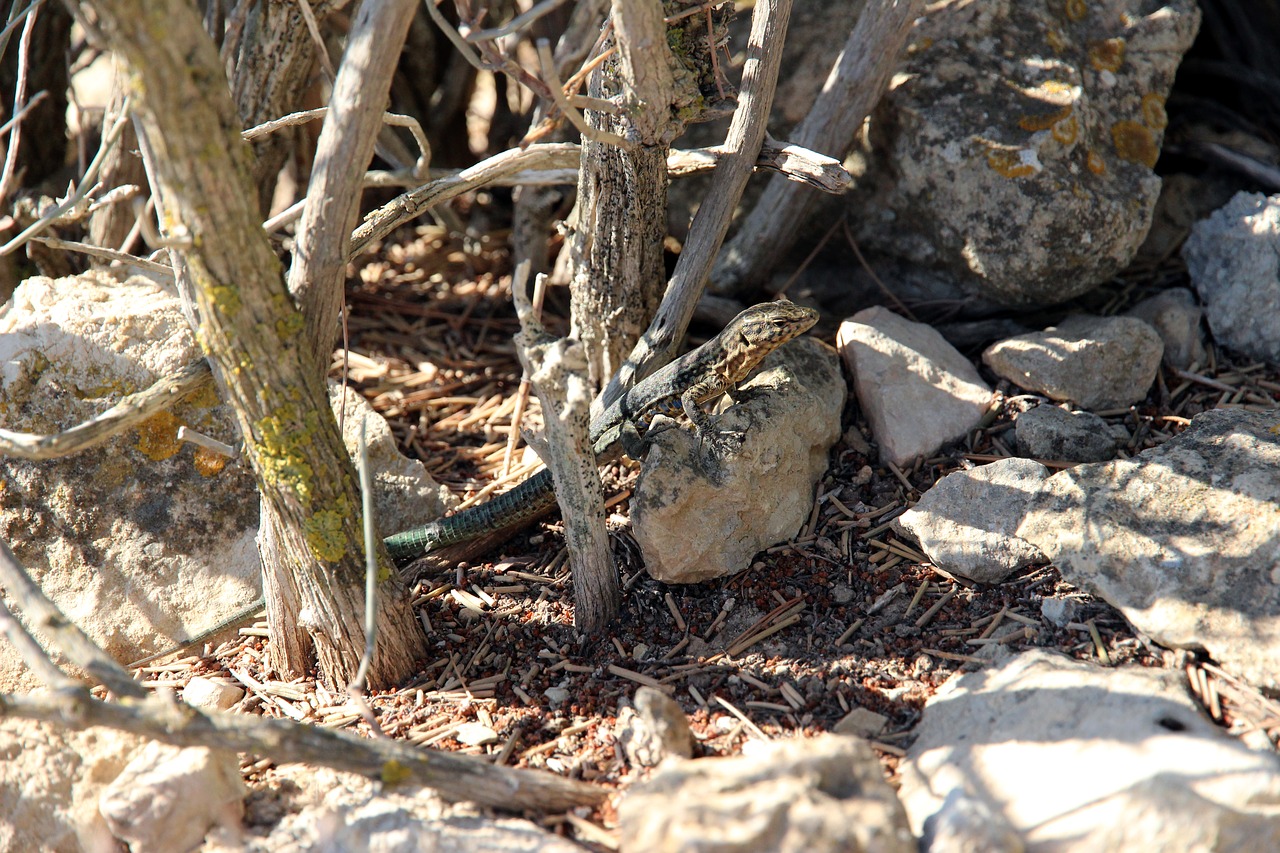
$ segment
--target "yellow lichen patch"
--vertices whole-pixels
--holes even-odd
[[[1066,40],[1055,30],[1048,30],[1045,35],[1046,42],[1053,51],[1057,54],[1061,54],[1065,52],[1068,46]]]
[[[1018,120],[1018,124],[1021,129],[1028,132],[1037,132],[1052,128],[1060,122],[1072,115],[1073,109],[1070,104],[1056,109],[1051,112],[1037,115],[1026,115]]]
[[[224,314],[233,314],[238,312],[242,305],[237,287],[226,285],[218,285],[210,288],[209,292],[210,298],[216,308]]]
[[[199,446],[194,453],[194,464],[197,471],[202,477],[214,477],[222,471],[228,461],[227,457],[215,451]]]
[[[1036,171],[1034,166],[1023,162],[1018,151],[1006,149],[993,149],[988,152],[987,159],[990,168],[1005,177],[1010,178],[1020,178],[1032,176]]]
[[[1078,137],[1079,124],[1077,118],[1073,115],[1069,115],[1062,120],[1054,124],[1051,130],[1051,134],[1055,140],[1064,145],[1069,145],[1074,143]]]
[[[1049,96],[1066,95],[1071,95],[1075,93],[1076,87],[1072,84],[1064,81],[1056,80],[1046,80],[1038,86],[1038,89]]]
[[[289,310],[284,317],[276,322],[276,331],[278,336],[282,339],[287,339],[296,335],[302,331],[305,325],[305,321],[301,312],[296,310]]]
[[[1066,0],[1064,7],[1064,12],[1067,18],[1073,22],[1078,22],[1084,19],[1088,12],[1088,5],[1086,0]]]
[[[393,785],[407,781],[412,774],[408,767],[407,767],[397,760],[393,759],[388,761],[383,765],[381,773],[381,779],[384,784]]]
[[[1165,107],[1165,99],[1159,95],[1153,93],[1143,96],[1141,103],[1141,111],[1144,123],[1151,129],[1159,131],[1167,127],[1168,123],[1168,117]]]
[[[194,408],[208,409],[216,406],[221,402],[218,396],[216,388],[212,382],[208,382],[195,392],[185,399],[186,404]]]
[[[301,504],[309,506],[312,499],[312,480],[314,472],[307,458],[318,422],[314,412],[301,418],[294,406],[277,409],[277,414],[263,418],[257,425],[260,441],[258,452],[263,478],[267,483],[292,490]]]
[[[138,438],[137,447],[145,455],[154,461],[160,461],[172,457],[179,451],[181,444],[177,437],[177,431],[182,424],[170,411],[161,411],[137,426]]]
[[[1112,38],[1089,44],[1088,52],[1089,60],[1094,70],[1117,72],[1123,64],[1125,51],[1125,41],[1120,38]]]
[[[1103,175],[1106,171],[1106,167],[1105,162],[1101,156],[1092,150],[1087,153],[1086,160],[1086,166],[1094,175]]]
[[[1154,167],[1159,155],[1159,150],[1154,137],[1150,130],[1140,123],[1132,121],[1121,121],[1112,126],[1111,133],[1116,153],[1124,160]]]
[[[344,519],[342,514],[334,510],[321,510],[310,515],[304,523],[303,531],[305,539],[312,553],[319,561],[338,562],[344,557],[346,540],[343,529]]]

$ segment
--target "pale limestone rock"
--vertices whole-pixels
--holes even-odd
[[[912,34],[904,62],[870,121],[865,174],[850,198],[850,218],[865,246],[962,277],[979,295],[1007,303],[1056,303],[1078,296],[1110,278],[1134,257],[1148,230],[1161,183],[1154,170],[1167,121],[1164,105],[1180,60],[1194,39],[1201,16],[1193,0],[1146,3],[1135,0],[1101,0],[1080,5],[1050,0],[951,0],[934,4]]]
[[[1204,313],[1196,303],[1193,293],[1188,288],[1171,288],[1141,301],[1125,314],[1146,322],[1156,329],[1164,344],[1163,361],[1171,367],[1190,370],[1193,366],[1206,363],[1207,358],[1202,340],[1201,325]]]
[[[994,344],[983,353],[982,361],[1003,378],[1023,388],[1045,394],[1056,400],[1069,400],[1088,410],[1126,406],[1142,400],[1152,385],[1163,354],[1163,344],[1157,332],[1143,321],[1130,317],[1101,317],[1074,315],[1045,331],[1017,336]]]
[[[1270,850],[1280,843],[1280,757],[1251,750],[1210,722],[1188,695],[1182,674],[1133,666],[1108,668],[1033,649],[991,668],[953,678],[926,703],[915,742],[900,766],[902,800],[914,831],[923,836],[922,850],[1018,849],[1005,842],[985,849],[956,843],[990,834],[992,823],[1012,829],[1032,853],[1063,853],[1086,850]]]
[[[800,338],[768,356],[758,371],[733,394],[735,404],[713,419],[713,430],[742,437],[741,445],[725,457],[713,458],[692,431],[681,428],[650,430],[653,441],[646,456],[631,505],[632,526],[650,575],[666,583],[694,583],[747,569],[756,553],[795,534],[810,513],[814,486],[827,467],[827,452],[839,437],[845,387],[834,352],[814,338]]]
[[[697,759],[663,764],[647,781],[628,790],[619,807],[623,853],[758,853],[824,853],[872,851],[879,853],[914,853],[916,846],[895,793],[884,779],[879,761],[864,740],[837,735],[823,735],[816,738],[762,743],[747,756]]]
[[[1057,473],[1046,481],[1016,535],[1038,546],[1061,571],[1063,577],[1108,601],[1139,629],[1161,643],[1175,647],[1204,648],[1223,666],[1265,688],[1280,689],[1280,410],[1262,413],[1218,409],[1198,415],[1181,435],[1132,459],[1084,465]]]
[[[1194,226],[1182,252],[1191,279],[1204,304],[1204,310],[1216,341],[1253,358],[1280,362],[1280,196],[1267,197],[1256,193],[1239,193],[1225,206]]]
[[[97,808],[98,797],[104,786],[117,776],[144,742],[138,737],[95,726],[77,733],[61,730],[49,724],[23,720],[0,720],[0,851],[48,851],[52,853],[80,853],[84,851],[113,850],[117,844]]]
[[[863,309],[841,325],[836,341],[854,383],[858,400],[879,445],[881,458],[899,465],[911,464],[917,456],[931,454],[946,442],[962,437],[979,423],[993,395],[970,362],[931,327],[905,319],[882,307]]]
[[[200,676],[190,678],[182,693],[183,701],[195,707],[210,711],[225,711],[241,700],[246,692],[240,686]]]
[[[1041,550],[1015,533],[1050,471],[1041,464],[1027,459],[1008,458],[969,470],[953,472],[939,480],[913,507],[892,522],[894,529],[916,541],[934,564],[947,571],[983,583],[1000,583],[1022,567],[1047,560]]]

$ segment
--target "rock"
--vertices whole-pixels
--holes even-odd
[[[492,727],[476,722],[466,722],[458,726],[454,736],[459,743],[465,746],[476,746],[496,743],[502,739]]]
[[[867,174],[849,201],[864,245],[932,267],[944,267],[967,280],[979,294],[1008,303],[1057,303],[1085,293],[1130,263],[1146,235],[1161,183],[1154,170],[1167,120],[1164,104],[1181,57],[1191,44],[1201,18],[1193,0],[1149,4],[1131,0],[1065,4],[1057,0],[991,0],[981,3],[935,3],[913,33],[905,62],[870,122]]]
[[[0,533],[61,610],[118,660],[129,661],[174,644],[239,611],[258,596],[261,570],[256,544],[259,498],[249,466],[176,440],[177,428],[183,425],[234,446],[240,439],[234,415],[210,387],[133,429],[72,457],[49,461],[0,460],[6,477],[0,492]],[[62,279],[33,278],[23,283],[0,313],[0,409],[7,429],[48,434],[75,425],[201,357],[173,289],[139,276],[120,282],[103,271]],[[386,425],[357,394],[347,392],[349,448],[361,420],[367,417],[381,526],[411,526],[443,512],[442,489],[431,482],[422,465],[396,454]],[[35,686],[7,644],[0,644],[0,687]]]
[[[0,722],[0,851],[49,851],[55,853],[114,850],[119,847],[98,810],[98,797],[103,787],[119,774],[133,753],[143,745],[141,738],[96,726],[74,733],[44,723],[22,720],[4,720]]]
[[[892,522],[894,529],[918,542],[933,563],[944,570],[983,583],[999,583],[1026,565],[1047,560],[1037,547],[1014,533],[1050,471],[1042,465],[1027,459],[1009,458],[966,471],[958,471],[944,477],[923,495],[916,505]]]
[[[1079,610],[1079,604],[1076,600],[1069,598],[1050,597],[1042,600],[1040,608],[1041,614],[1049,623],[1059,628],[1063,628],[1071,622],[1076,621]]]
[[[192,706],[212,711],[224,711],[230,708],[243,698],[245,691],[239,686],[196,675],[190,679],[182,692],[183,701]]]
[[[699,853],[703,851],[755,853],[822,853],[840,851],[916,851],[916,844],[906,826],[906,818],[892,788],[886,783],[878,760],[864,740],[834,735],[823,735],[816,738],[771,742],[749,756],[689,760],[662,765],[647,782],[632,787],[619,806],[623,850],[638,853]]]
[[[438,794],[423,788],[387,786],[353,774],[305,765],[287,765],[273,770],[271,780],[249,800],[249,822],[256,826],[271,826],[270,835],[255,838],[251,850],[299,852],[303,851],[392,853],[582,853],[583,848],[524,819],[484,817],[468,804],[447,805]],[[242,850],[237,844],[231,850]]]
[[[1018,849],[1010,846],[978,847],[939,843],[965,833],[956,830],[966,812],[985,823],[990,812],[1018,833],[1029,851],[1104,850],[1268,850],[1280,845],[1280,817],[1274,805],[1280,795],[1280,757],[1253,752],[1209,721],[1188,695],[1182,673],[1131,666],[1110,669],[1034,649],[996,667],[951,679],[926,704],[914,743],[900,766],[901,796],[914,830],[925,837],[921,850]]]
[[[888,721],[885,716],[861,707],[855,707],[839,721],[834,725],[833,733],[869,738],[874,738],[882,732]]]
[[[946,798],[927,824],[921,850],[930,853],[1023,853],[1025,846],[1020,835],[1001,814],[985,801],[966,795],[962,784],[951,788]]]
[[[626,707],[620,710],[615,728],[616,737],[632,767],[652,767],[669,757],[689,759],[692,755],[693,737],[688,720],[679,704],[664,692],[643,685],[635,692],[634,708]]]
[[[179,748],[153,742],[143,748],[101,794],[99,808],[113,834],[128,845],[132,853],[179,853],[195,849],[213,826],[238,827],[242,816],[245,791],[235,754],[203,748]]]
[[[982,355],[983,362],[1003,378],[1023,388],[1046,394],[1053,399],[1074,401],[1083,408],[1092,410],[1127,406],[1144,398],[1152,384],[1162,356],[1163,344],[1157,332],[1144,322],[1130,317],[1099,317],[1075,315],[1044,331],[1010,338],[992,345]]]
[[[558,707],[569,701],[571,694],[567,688],[558,686],[554,686],[544,689],[543,694],[552,708]]]
[[[759,370],[732,395],[736,403],[712,420],[714,430],[743,437],[740,448],[720,459],[709,459],[692,431],[679,428],[651,430],[652,441],[631,501],[631,522],[650,576],[667,583],[694,583],[747,569],[756,553],[795,534],[809,516],[815,485],[827,467],[827,452],[838,439],[846,388],[836,358],[828,346],[812,338],[800,338],[769,355]]]
[[[1194,294],[1188,288],[1171,288],[1141,301],[1128,311],[1126,315],[1142,320],[1156,329],[1164,344],[1163,361],[1170,366],[1179,369],[1190,369],[1195,365],[1206,363],[1207,357],[1201,337],[1201,322],[1203,314],[1195,299]]]
[[[1268,197],[1253,193],[1239,193],[1224,207],[1194,226],[1182,252],[1191,279],[1203,303],[1211,331],[1218,342],[1253,358],[1280,362],[1280,196]]]
[[[177,441],[177,428],[184,425],[234,446],[239,440],[233,414],[209,388],[92,449],[56,460],[33,462],[4,457],[5,486],[0,491],[0,533],[60,610],[118,660],[131,660],[192,635],[221,615],[234,613],[256,597],[261,569],[254,540],[258,519],[256,488],[248,466]],[[140,276],[121,283],[103,271],[69,279],[32,278],[22,283],[0,314],[0,409],[7,429],[50,434],[80,423],[200,357],[173,291]],[[14,684],[22,668],[7,646],[0,653],[0,683]]]
[[[1039,547],[1060,570],[1064,579],[1090,591],[1117,607],[1133,625],[1162,644],[1182,648],[1204,648],[1224,667],[1267,689],[1280,689],[1280,499],[1280,414],[1216,409],[1196,416],[1184,433],[1132,459],[1084,465],[1057,473],[1046,481],[1016,534]]]
[[[1018,415],[1016,422],[1015,439],[1019,454],[1030,458],[1076,462],[1094,462],[1107,460],[1114,457],[1117,441],[1110,433],[1107,422],[1090,412],[1070,412],[1053,405],[1040,405]]]
[[[875,307],[860,311],[841,325],[836,341],[855,385],[857,397],[878,442],[882,459],[898,465],[910,464],[917,456],[930,455],[946,442],[961,437],[977,426],[991,400],[992,393],[969,361],[931,327],[904,319],[885,308]]]
[[[366,440],[374,483],[374,503],[379,529],[388,533],[408,529],[443,515],[459,502],[447,487],[433,482],[421,461],[410,459],[400,452],[386,420],[356,391],[331,383],[328,389],[330,402],[336,417],[341,413],[345,447],[353,459],[358,459],[360,424],[366,424]]]

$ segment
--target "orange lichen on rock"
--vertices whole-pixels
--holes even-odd
[[[1143,120],[1147,127],[1157,131],[1165,129],[1168,124],[1168,117],[1165,107],[1165,99],[1160,95],[1152,93],[1144,96],[1141,102],[1141,109]]]
[[[1084,19],[1088,12],[1088,3],[1084,0],[1066,0],[1064,7],[1064,11],[1067,18],[1071,21],[1078,22]]]
[[[181,444],[177,436],[178,429],[182,424],[171,412],[161,411],[140,424],[137,428],[138,434],[137,448],[152,461],[160,461],[172,457],[179,451]]]
[[[1051,130],[1052,135],[1055,140],[1064,145],[1069,145],[1075,142],[1078,137],[1079,125],[1078,121],[1074,115],[1069,115],[1060,121],[1054,124]]]
[[[215,451],[199,446],[194,453],[194,465],[198,473],[204,477],[213,477],[222,471],[228,461],[227,457]]]
[[[1096,152],[1091,150],[1087,153],[1086,160],[1086,166],[1092,174],[1099,175],[1106,174],[1106,165],[1104,159]]]
[[[1033,165],[1023,162],[1019,151],[1004,149],[993,149],[988,152],[987,159],[989,167],[993,170],[1007,178],[1022,178],[1034,175],[1037,170]]]
[[[1130,162],[1140,163],[1153,168],[1159,156],[1159,150],[1154,136],[1146,126],[1134,121],[1121,121],[1112,126],[1111,133],[1116,153],[1123,159]]]
[[[1125,42],[1120,38],[1112,38],[1089,44],[1088,52],[1089,60],[1095,70],[1116,72],[1124,64]]]
[[[1070,104],[1045,114],[1027,115],[1019,119],[1018,124],[1021,129],[1030,132],[1037,132],[1052,128],[1065,119],[1071,117],[1073,109]]]

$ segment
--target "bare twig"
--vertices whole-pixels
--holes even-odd
[[[110,261],[114,261],[144,269],[170,278],[174,275],[172,267],[143,258],[114,250],[75,241],[66,241],[53,237],[38,236],[30,238],[32,242],[38,242],[52,248],[76,252]]]
[[[924,0],[876,0],[867,4],[806,118],[791,134],[795,143],[808,149],[844,155],[852,143],[858,128],[884,92],[912,25],[923,9]],[[814,200],[804,188],[775,178],[721,255],[711,276],[713,292],[725,293],[764,279],[777,259],[792,245]]]
[[[852,184],[853,178],[838,160],[795,144],[766,137],[755,163],[755,168],[776,171],[790,180],[807,184],[826,193],[839,194],[846,192]],[[673,150],[668,154],[668,173],[673,176],[682,176],[713,170],[726,154],[721,147]]]
[[[544,0],[525,12],[512,18],[508,23],[496,28],[474,31],[465,35],[464,39],[468,42],[473,43],[501,38],[510,35],[531,24],[563,5],[568,0]]]
[[[76,626],[65,617],[34,582],[5,542],[0,541],[0,583],[17,602],[32,629],[43,635],[72,661],[119,697],[140,698],[146,693],[137,682]],[[19,649],[25,662],[49,685],[55,687],[73,684],[38,646],[34,650],[16,637],[11,626],[5,632]]]
[[[19,41],[16,74],[14,89],[14,105],[13,112],[15,117],[23,111],[23,103],[26,97],[27,78],[31,37],[37,17],[37,12],[34,8],[26,17]],[[7,198],[16,166],[21,132],[21,121],[12,125],[3,171],[0,175],[0,200]]]
[[[630,149],[636,147],[633,143],[612,132],[592,127],[578,109],[571,104],[565,94],[557,73],[548,40],[538,40],[537,49],[543,74],[546,79],[554,101],[564,115],[584,137],[603,144],[611,144],[623,149]]]
[[[163,378],[145,390],[126,397],[103,413],[70,429],[51,435],[40,435],[0,430],[0,454],[31,460],[40,460],[57,458],[88,449],[148,418],[201,388],[212,380],[208,363],[203,359],[190,365],[174,375]]]
[[[419,148],[419,156],[412,173],[415,182],[425,175],[431,159],[431,149],[429,141],[419,121],[415,117],[389,112],[384,112],[381,119],[385,124],[407,128],[410,132]],[[329,111],[328,106],[309,110],[296,112],[258,125],[242,132],[242,137],[247,141],[253,141],[285,127],[298,125],[325,117]]]
[[[473,189],[485,186],[528,169],[563,169],[578,166],[579,147],[573,144],[557,143],[508,150],[478,163],[452,177],[435,181],[400,196],[367,216],[352,234],[348,257],[353,257],[403,224],[419,216],[427,210]]]

